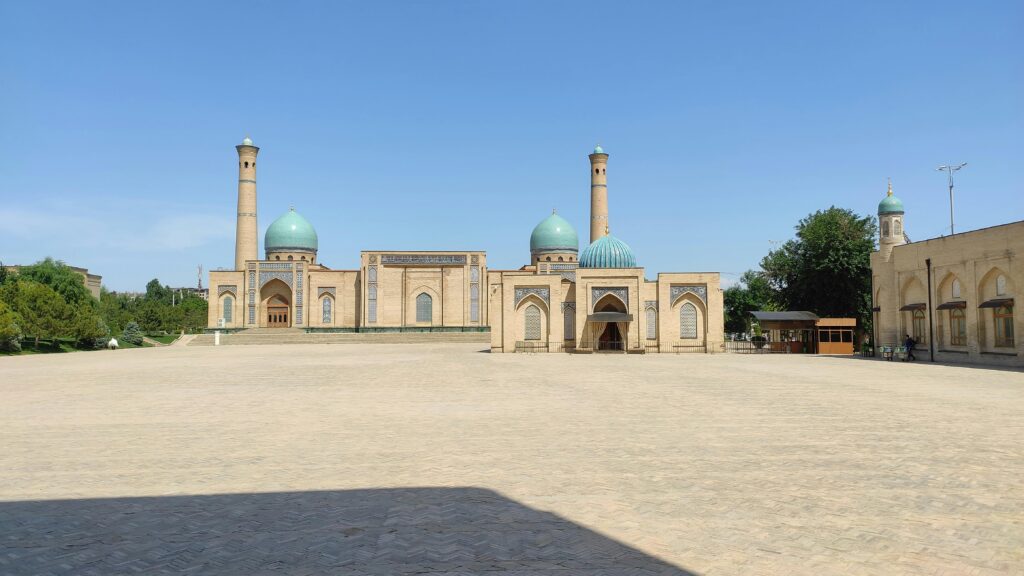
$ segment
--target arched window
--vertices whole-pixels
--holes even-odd
[[[993,315],[995,327],[995,345],[999,347],[1014,347],[1013,314],[1013,305],[1009,304],[993,309]]]
[[[563,313],[563,330],[564,334],[563,338],[566,340],[575,340],[575,308],[566,307]]]
[[[432,322],[432,297],[426,293],[421,293],[416,298],[416,322]]]
[[[685,302],[680,308],[680,339],[693,339],[697,338],[697,311],[695,306],[689,302]]]
[[[332,300],[329,296],[325,296],[322,300],[322,322],[329,325],[332,321]]]
[[[225,322],[229,323],[233,322],[233,299],[231,296],[227,296],[223,299],[222,306],[222,313],[221,315]]]
[[[1004,296],[1006,293],[1006,279],[1004,275],[1000,274],[996,279],[996,296]]]
[[[646,336],[648,340],[653,340],[657,339],[657,312],[654,307],[647,308],[645,313],[646,317]]]
[[[249,167],[249,163],[247,162],[248,161],[244,162],[244,167],[247,168]]]
[[[882,225],[882,235],[885,239],[886,238],[890,237],[890,232],[889,221],[887,220],[883,220]]]
[[[541,340],[541,311],[536,305],[530,304],[525,311],[525,340]]]
[[[563,262],[564,260],[562,256],[559,256],[558,259],[559,262]]]
[[[966,322],[964,309],[960,308],[954,308],[950,310],[950,344],[958,346],[962,346],[966,345]]]
[[[952,298],[957,299],[961,297],[961,287],[960,283],[958,279],[953,279],[951,286],[951,292]]]
[[[895,219],[893,223],[893,235],[898,238],[902,235],[901,222],[899,219]]]
[[[290,261],[292,261],[294,256],[290,255],[286,258]]]
[[[368,277],[368,281],[371,282],[377,282],[377,270],[376,266],[371,266],[369,269]]]
[[[279,261],[280,260],[280,256],[278,254],[276,257],[275,255],[275,260]]]
[[[926,330],[925,315],[923,310],[918,309],[912,312],[912,332],[914,341],[921,344],[926,343]]]

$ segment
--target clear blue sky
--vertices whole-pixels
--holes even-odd
[[[334,268],[355,268],[360,249],[485,249],[492,268],[515,268],[527,262],[529,232],[554,207],[588,237],[589,183],[587,154],[598,141],[610,154],[608,173],[612,233],[630,244],[650,276],[659,271],[721,271],[727,281],[751,267],[807,213],[833,205],[873,214],[890,178],[907,208],[907,232],[916,240],[948,232],[947,184],[938,164],[968,161],[957,182],[957,228],[966,230],[1024,219],[1024,2],[1004,2],[515,2],[164,2],[2,2],[0,13],[0,261],[25,264],[49,255],[100,273],[111,290],[139,290],[153,276],[173,285],[194,285],[196,267],[232,266],[237,169],[234,146],[248,133],[260,147],[259,204],[261,233],[290,203],[317,227],[322,262]]]

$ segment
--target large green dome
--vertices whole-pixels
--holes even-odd
[[[636,259],[630,247],[624,242],[607,233],[582,250],[579,260],[580,268],[631,268],[636,267]]]
[[[318,237],[312,225],[292,208],[283,215],[270,224],[265,233],[264,246],[266,252],[279,251],[309,251],[316,252],[318,248]]]
[[[577,233],[571,224],[556,213],[552,214],[542,221],[534,228],[530,238],[530,247],[531,253],[562,251],[577,252],[579,244]]]

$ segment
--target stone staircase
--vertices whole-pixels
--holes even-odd
[[[219,345],[326,344],[399,344],[424,343],[470,343],[489,344],[491,335],[487,332],[396,332],[374,333],[307,333],[300,329],[290,328],[272,329],[258,328],[232,333],[221,333]],[[214,334],[199,334],[186,344],[190,346],[212,346],[216,343]]]

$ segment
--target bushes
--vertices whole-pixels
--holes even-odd
[[[143,335],[138,323],[131,321],[126,325],[121,338],[126,343],[137,346],[141,346],[143,342]]]

